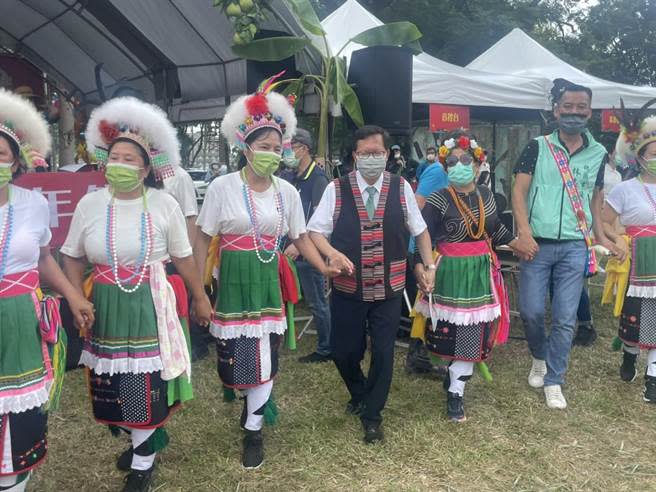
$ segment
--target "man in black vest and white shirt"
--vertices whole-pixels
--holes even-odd
[[[402,177],[384,171],[388,156],[387,133],[378,126],[365,126],[355,131],[353,156],[357,170],[330,183],[307,226],[313,240],[320,251],[330,259],[346,256],[354,265],[353,271],[334,278],[332,286],[331,313],[332,320],[331,341],[333,358],[351,396],[345,411],[360,416],[364,430],[364,442],[371,443],[384,440],[381,412],[385,405],[391,383],[393,370],[394,344],[399,325],[406,269],[405,265],[409,235],[415,236],[425,266],[423,275],[417,280],[424,291],[432,289],[435,271],[428,232],[410,186]],[[366,348],[366,333],[370,335],[372,355],[370,368],[366,379],[361,368]]]

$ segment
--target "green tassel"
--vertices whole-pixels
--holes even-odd
[[[296,350],[295,318],[295,308],[293,303],[287,301],[287,316],[286,316],[288,328],[287,335],[287,346],[289,350]]]
[[[163,427],[158,427],[148,439],[148,443],[150,454],[159,452],[168,446],[170,440],[166,429]]]
[[[613,338],[612,346],[611,346],[613,351],[620,351],[622,348],[623,343],[621,339],[617,336]]]
[[[61,326],[58,330],[58,339],[51,352],[51,360],[53,372],[53,383],[50,390],[49,399],[46,405],[46,411],[58,410],[61,395],[66,367],[67,349],[67,336],[65,330]]]
[[[233,388],[231,388],[224,386],[223,389],[223,401],[228,403],[233,402],[236,398],[235,392]]]
[[[269,399],[265,405],[264,412],[264,420],[266,425],[272,426],[276,424],[278,419],[279,412],[276,403],[271,395]]]
[[[493,380],[491,373],[489,370],[488,366],[483,362],[478,362],[477,365],[480,373],[485,382],[491,383]]]
[[[115,437],[119,437],[122,429],[118,426],[114,425],[109,424],[111,425],[108,425],[108,429],[114,438]]]

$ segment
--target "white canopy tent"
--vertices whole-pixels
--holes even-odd
[[[536,79],[504,74],[486,73],[465,68],[442,61],[425,53],[413,57],[413,103],[435,103],[461,105],[530,109],[548,109],[549,105],[543,84]],[[363,31],[384,24],[354,0],[347,0],[343,5],[323,20],[322,25],[327,34],[330,51],[335,54],[352,38]],[[362,45],[351,43],[339,54],[346,57],[348,62],[353,51],[364,48]]]
[[[544,87],[545,95],[551,89],[552,81],[557,78],[564,78],[572,82],[590,87],[593,92],[592,105],[593,109],[601,109],[619,107],[621,97],[628,108],[640,107],[650,99],[656,97],[656,87],[644,86],[635,86],[617,83],[599,78],[588,74],[563,61],[538,43],[520,29],[516,28],[470,63],[467,68],[475,70],[500,72],[507,75],[527,77],[539,81]]]

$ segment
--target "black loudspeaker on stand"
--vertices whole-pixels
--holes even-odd
[[[412,75],[413,57],[411,51],[405,48],[384,46],[367,47],[352,53],[348,75],[348,82],[354,85],[354,89],[359,99],[363,114],[365,123],[377,125],[386,129],[391,135],[410,135],[412,126]]]

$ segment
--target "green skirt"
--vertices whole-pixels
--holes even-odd
[[[45,343],[42,342],[35,310],[35,306],[31,293],[17,296],[0,298],[0,415],[11,413],[19,413],[42,405],[47,402],[53,374],[49,373],[50,361]]]
[[[215,319],[211,327],[211,332],[214,337],[221,339],[231,339],[240,337],[259,338],[269,334],[283,334],[287,328],[280,284],[278,258],[267,264],[260,262],[254,251],[221,251]]]

